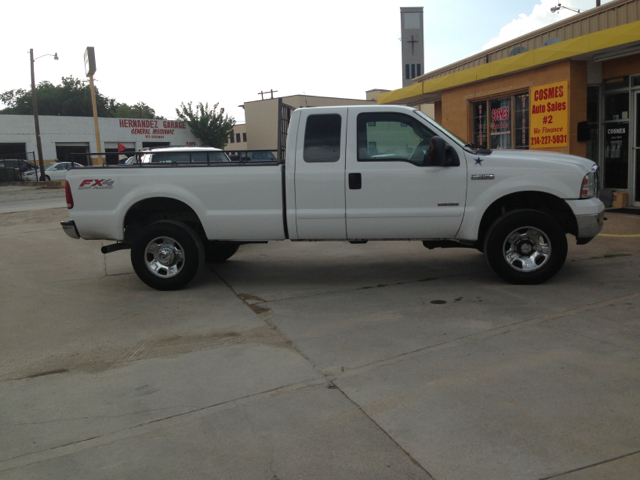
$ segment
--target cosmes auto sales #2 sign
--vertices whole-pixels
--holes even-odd
[[[568,146],[568,122],[569,98],[568,81],[554,83],[530,88],[530,149]]]

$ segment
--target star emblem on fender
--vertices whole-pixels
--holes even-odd
[[[479,157],[475,159],[475,165],[479,165],[482,166],[482,161],[483,163],[484,159],[482,159]]]

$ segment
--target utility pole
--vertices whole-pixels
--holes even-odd
[[[96,71],[96,67],[94,47],[87,47],[84,57],[86,75],[90,80],[90,86],[92,101],[95,133],[97,146],[98,160],[98,164],[104,163],[104,159],[102,156],[102,150],[98,118],[97,106],[93,75]],[[93,165],[93,161],[90,156],[87,159],[87,163]]]
[[[46,177],[45,177],[43,157],[38,114],[35,80],[34,66],[35,62],[33,54],[33,49],[30,49],[31,84],[32,92],[32,100],[35,128],[37,148],[40,171],[40,180],[44,181]]]

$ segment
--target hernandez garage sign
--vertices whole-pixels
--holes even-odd
[[[130,130],[131,135],[143,135],[147,138],[163,138],[167,135],[173,135],[178,130],[186,130],[186,122],[163,120],[140,120],[120,119],[119,124],[120,128]]]
[[[568,145],[568,118],[569,100],[568,81],[530,88],[530,148],[564,147]]]

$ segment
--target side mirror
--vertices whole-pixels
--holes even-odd
[[[440,136],[435,136],[431,138],[430,148],[425,158],[424,164],[427,166],[433,166],[452,167],[460,165],[459,157],[455,149],[447,144]]]
[[[445,157],[446,156],[445,162],[444,166],[449,167],[451,167],[460,166],[460,162],[459,157],[455,149],[447,144],[445,151],[446,151]]]
[[[443,139],[437,136],[434,136],[431,138],[429,150],[427,154],[428,158],[425,159],[424,164],[428,166],[444,166],[445,161],[446,157],[446,145]]]

